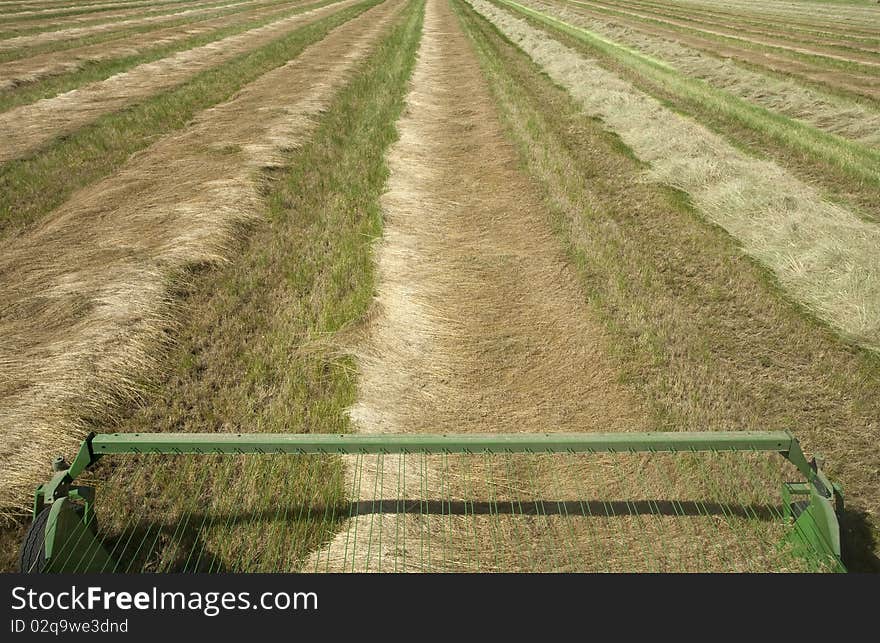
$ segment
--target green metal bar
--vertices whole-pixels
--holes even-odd
[[[303,454],[380,454],[522,453],[552,453],[724,451],[775,451],[787,456],[796,442],[789,432],[775,431],[659,432],[500,434],[415,434],[411,435],[365,434],[282,434],[162,433],[100,434],[93,437],[91,444],[94,455],[147,453],[162,454],[250,454],[254,453]]]

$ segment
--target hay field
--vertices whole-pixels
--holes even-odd
[[[456,433],[791,429],[809,453],[821,452],[846,493],[843,533],[850,569],[880,571],[880,127],[880,6],[866,2],[673,0],[250,0],[27,1],[0,4],[0,432],[6,445],[0,455],[0,567],[13,570],[34,486],[46,479],[52,455],[72,455],[87,432]],[[737,458],[711,457],[523,457],[105,458],[87,477],[98,486],[99,522],[124,571],[798,571],[806,568],[783,546],[778,489],[790,470],[754,453]]]

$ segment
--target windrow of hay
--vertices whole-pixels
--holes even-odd
[[[260,47],[300,27],[358,2],[360,0],[341,0],[326,6],[321,6],[274,21],[269,24],[164,58],[160,60],[140,65],[128,71],[51,98],[0,113],[0,130],[7,132],[5,144],[0,150],[0,162],[23,157],[48,141],[125,106],[179,84],[201,72],[243,53]]]
[[[727,58],[712,56],[683,45],[672,39],[653,36],[614,22],[588,17],[559,5],[538,0],[531,2],[527,0],[522,4],[588,30],[669,63],[678,71],[701,79],[734,95],[769,109],[803,121],[815,127],[856,141],[869,146],[880,147],[880,110],[809,88],[798,82],[753,71]]]
[[[810,0],[802,2],[766,2],[759,0],[724,2],[717,0],[673,0],[672,2],[650,3],[638,1],[632,4],[639,6],[650,5],[661,8],[672,7],[679,7],[687,11],[697,11],[726,14],[745,15],[768,18],[777,21],[834,26],[842,28],[867,27],[872,24],[880,26],[880,17],[873,7],[841,3],[827,4]]]
[[[646,428],[644,404],[618,382],[619,375],[606,354],[608,338],[592,318],[530,182],[519,171],[514,150],[505,141],[489,91],[468,43],[445,0],[428,0],[421,46],[405,115],[399,122],[400,139],[388,154],[391,177],[383,200],[384,240],[377,250],[378,292],[374,315],[354,351],[359,365],[359,400],[350,412],[357,430],[373,433],[437,433],[573,431]],[[735,480],[754,479],[749,475],[723,475],[760,466],[745,457],[711,463],[647,457],[603,456],[591,458],[386,455],[380,458],[349,456],[346,482],[353,505],[346,529],[304,562],[303,571],[629,571],[787,569],[772,544],[781,536],[780,523],[677,515],[635,508],[646,498],[698,498],[727,502]]]
[[[802,78],[811,83],[832,88],[837,92],[874,99],[880,98],[880,77],[873,68],[857,68],[840,61],[825,60],[826,64],[820,64],[820,59],[748,44],[743,41],[730,40],[681,27],[628,17],[615,16],[615,22],[655,35],[666,37],[702,51],[744,62],[749,65],[765,68],[781,74]]]
[[[777,21],[765,19],[756,20],[754,15],[747,12],[738,14],[727,12],[723,14],[695,11],[691,9],[683,9],[670,4],[658,5],[651,3],[628,3],[628,8],[638,8],[652,13],[684,19],[687,23],[704,24],[728,28],[732,27],[743,33],[754,33],[787,41],[804,42],[846,49],[858,48],[863,51],[879,51],[874,47],[880,40],[875,34],[867,35],[856,35],[850,27],[844,27],[844,32],[829,30],[828,26],[820,29],[792,25],[788,20]],[[589,2],[590,6],[613,7],[622,6],[617,3],[604,1],[600,4]]]
[[[370,3],[354,7],[342,16],[360,13],[285,65],[266,74],[239,93],[234,100],[204,112],[185,132],[163,139],[133,159],[118,174],[80,191],[28,234],[1,242],[0,256],[0,431],[9,446],[0,457],[3,514],[9,517],[26,509],[34,485],[45,478],[47,453],[71,453],[89,426],[99,426],[122,404],[137,396],[144,379],[154,375],[167,330],[175,324],[171,289],[187,267],[227,260],[229,240],[241,232],[241,225],[261,213],[259,171],[282,161],[283,152],[301,143],[357,61],[363,58],[382,30],[402,6],[394,0],[370,9]]]
[[[88,65],[103,61],[136,55],[148,49],[157,49],[229,26],[259,19],[266,19],[290,11],[290,6],[303,4],[303,0],[272,2],[254,9],[249,7],[217,18],[202,19],[171,27],[134,34],[122,39],[59,51],[54,51],[11,61],[0,63],[0,91],[6,90],[51,76],[77,71]]]
[[[722,29],[703,27],[684,21],[656,14],[646,14],[621,8],[615,9],[615,13],[641,20],[648,19],[666,25],[670,25],[677,28],[685,28],[694,32],[759,46],[774,50],[806,55],[813,57],[873,67],[880,66],[880,62],[875,57],[855,51],[848,53],[835,53],[819,47],[806,44],[798,45],[791,45],[774,38],[763,37],[756,35],[743,35],[734,28]],[[590,4],[586,3],[575,2],[575,4]]]
[[[23,31],[29,34],[35,27],[40,30],[63,28],[80,24],[95,24],[99,22],[110,22],[117,19],[123,19],[138,15],[154,15],[171,11],[203,5],[199,0],[190,0],[182,2],[178,0],[173,0],[169,2],[150,3],[146,6],[136,4],[130,7],[82,8],[71,11],[56,11],[48,10],[33,13],[7,14],[1,16],[3,23],[3,30],[11,32]]]
[[[27,35],[23,35],[0,40],[0,53],[61,40],[70,40],[103,32],[118,31],[125,28],[164,22],[186,17],[190,17],[215,11],[217,7],[217,3],[206,6],[199,7],[157,15],[109,22],[86,26],[41,32]],[[221,3],[224,7],[236,5],[253,4],[259,0],[237,0],[233,2]]]
[[[774,163],[751,158],[699,124],[676,113],[586,57],[548,37],[524,21],[483,0],[474,0],[471,4],[522,49],[555,81],[568,89],[590,114],[599,117],[643,160],[651,164],[647,177],[677,187],[690,195],[701,214],[740,241],[744,251],[772,270],[785,290],[849,338],[869,348],[880,350],[880,267],[876,260],[876,250],[880,245],[880,226],[863,220],[845,208],[824,200],[819,192]]]

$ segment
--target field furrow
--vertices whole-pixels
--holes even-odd
[[[0,162],[25,156],[50,140],[84,125],[106,114],[179,84],[203,71],[243,53],[263,46],[302,26],[352,4],[358,0],[342,0],[328,6],[320,7],[278,20],[264,26],[189,50],[178,53],[168,58],[145,64],[110,78],[58,96],[3,112],[0,116],[0,126],[11,133],[0,153]]]
[[[82,418],[107,416],[114,404],[137,394],[139,380],[151,374],[165,332],[173,318],[168,299],[169,283],[188,266],[226,261],[229,245],[245,224],[262,213],[259,170],[277,165],[284,151],[300,144],[314,126],[314,119],[346,80],[348,71],[364,57],[401,6],[400,2],[386,2],[370,10],[368,4],[357,5],[364,13],[340,26],[289,63],[262,76],[231,101],[205,112],[184,132],[158,142],[110,178],[76,194],[29,234],[3,242],[0,263],[3,339],[0,343],[3,433],[35,436],[48,430],[54,443],[73,444],[82,432]],[[42,466],[35,443],[25,438],[19,448],[4,454],[4,507],[21,503]],[[9,464],[29,462],[35,466],[10,469]]]

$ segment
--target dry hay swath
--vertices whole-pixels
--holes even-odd
[[[619,13],[638,19],[647,19],[676,27],[682,27],[699,34],[707,34],[714,37],[721,37],[745,43],[749,45],[759,45],[797,54],[804,54],[814,57],[863,65],[869,67],[880,67],[880,61],[873,57],[856,53],[846,54],[834,53],[817,47],[792,45],[770,37],[764,37],[740,35],[735,29],[722,30],[699,26],[664,15],[653,14],[647,15],[635,11],[616,9]]]
[[[0,130],[7,132],[6,141],[0,151],[0,162],[23,157],[51,139],[143,98],[179,84],[201,72],[243,53],[260,47],[296,29],[356,3],[359,0],[342,0],[333,4],[280,19],[269,24],[192,49],[176,53],[164,59],[140,65],[130,70],[68,92],[0,113]]]
[[[567,22],[584,28],[620,44],[628,46],[668,63],[680,72],[706,81],[735,95],[774,111],[799,119],[818,128],[856,141],[869,146],[880,147],[880,111],[854,102],[812,89],[792,80],[777,78],[751,70],[727,58],[712,56],[683,45],[673,39],[653,36],[614,22],[588,17],[553,3],[526,0],[522,4]]]
[[[44,44],[61,40],[70,40],[110,31],[116,31],[128,27],[134,27],[175,20],[185,17],[195,16],[219,10],[215,5],[210,7],[197,7],[177,12],[98,24],[36,33],[0,40],[0,52],[7,51]],[[225,7],[252,4],[260,0],[245,0],[238,2],[231,2]]]
[[[602,119],[641,159],[651,164],[649,177],[689,192],[700,214],[726,230],[742,244],[743,250],[771,269],[785,290],[834,327],[865,347],[880,350],[880,266],[876,260],[876,250],[880,245],[880,226],[863,220],[844,207],[824,200],[819,192],[774,163],[749,157],[703,126],[664,107],[659,102],[581,54],[565,46],[507,12],[481,0],[472,0],[471,4],[522,49],[556,82],[565,87],[587,112]]]
[[[27,83],[32,83],[47,77],[76,71],[91,63],[136,55],[142,51],[166,46],[175,42],[241,22],[284,13],[301,4],[303,0],[296,0],[292,3],[274,4],[270,7],[243,11],[220,17],[193,21],[182,25],[130,35],[122,39],[115,39],[109,42],[41,54],[11,61],[0,64],[0,92]]]
[[[242,224],[260,215],[259,170],[283,162],[284,152],[299,145],[314,127],[315,119],[401,8],[400,0],[394,0],[375,7],[332,31],[324,40],[307,48],[300,56],[249,85],[234,100],[204,112],[188,130],[162,140],[131,160],[119,173],[79,192],[27,235],[4,240],[0,252],[0,429],[8,447],[0,457],[0,506],[7,517],[27,509],[34,485],[45,478],[50,454],[72,452],[88,427],[87,421],[101,422],[114,412],[114,405],[137,397],[141,383],[155,371],[166,332],[174,323],[174,304],[168,290],[190,266],[224,261]]]
[[[44,14],[51,13],[61,19],[84,20],[94,19],[96,12],[100,18],[108,17],[113,18],[132,13],[144,7],[160,7],[166,5],[190,6],[197,3],[192,1],[170,0],[148,1],[138,2],[94,3],[78,3],[72,6],[56,7],[44,5],[40,8],[33,8],[19,11],[0,13],[0,18],[5,19],[33,16],[38,18]],[[64,14],[79,13],[85,12],[85,16],[72,16],[65,18]]]

